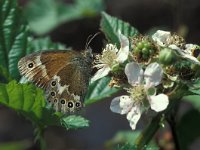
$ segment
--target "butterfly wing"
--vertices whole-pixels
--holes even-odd
[[[34,53],[22,58],[18,63],[18,67],[21,74],[22,75],[26,77],[29,81],[31,81],[37,85],[37,86],[45,89],[47,87],[48,83],[49,80],[61,69],[66,65],[67,61],[69,61],[74,55],[74,51],[45,51],[43,52],[38,52]]]
[[[54,108],[58,111],[66,112],[70,112],[74,111],[82,106],[81,101],[83,99],[86,92],[89,81],[90,74],[91,70],[91,61],[87,61],[87,58],[82,54],[78,52],[74,51],[46,51],[39,53],[34,53],[25,57],[20,60],[18,64],[19,68],[21,74],[37,85],[37,86],[45,89],[46,96],[49,103],[53,104]]]

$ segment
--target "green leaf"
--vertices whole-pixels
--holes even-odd
[[[19,84],[18,85],[16,81],[11,81],[10,83],[6,84],[4,84],[0,83],[0,103],[16,111],[21,113],[24,116],[30,120],[31,120],[34,125],[46,127],[47,126],[62,126],[68,129],[75,128],[81,128],[89,126],[87,120],[81,117],[77,116],[67,116],[62,114],[58,112],[55,113],[52,108],[46,108],[46,102],[44,98],[43,90],[37,88],[31,84]]]
[[[120,44],[119,41],[119,39],[117,35],[118,30],[120,30],[122,33],[123,34],[128,37],[130,36],[132,37],[138,35],[138,33],[139,33],[137,29],[133,27],[128,23],[121,20],[115,17],[113,17],[104,12],[102,12],[102,17],[100,25],[101,29],[104,33],[105,34],[107,39],[111,42],[117,44],[118,48]]]
[[[126,143],[130,143],[132,146],[134,143],[134,142],[140,134],[142,132],[138,131],[133,131],[135,132],[131,131],[121,131],[117,132],[113,138],[108,142],[113,144]]]
[[[112,147],[116,147],[114,149],[116,150],[136,150],[138,149],[136,145],[134,145],[135,139],[136,141],[139,136],[141,132],[142,131],[120,131],[118,132],[117,132],[113,138],[106,143],[107,150],[108,149],[112,149],[114,148]],[[153,141],[145,147],[145,150],[158,150],[158,148]]]
[[[40,38],[34,39],[31,37],[29,37],[28,40],[27,54],[28,54],[39,51],[46,50],[63,50],[67,49],[63,44],[57,43],[53,43],[49,37]]]
[[[27,42],[27,33],[28,29],[23,18],[24,18],[22,14],[20,9],[17,7],[16,0],[1,0],[0,7],[0,58],[0,65],[8,70],[12,78],[19,79],[19,73],[17,67],[17,63],[20,58],[25,54]]]
[[[89,127],[89,121],[84,118],[80,116],[71,115],[71,116],[66,117],[62,119],[62,125],[64,126],[68,129],[72,128],[74,129],[78,128]]]
[[[194,107],[195,108],[200,111],[200,95],[191,95],[183,97],[183,100],[192,104]]]
[[[17,82],[16,81],[12,81],[7,84],[0,84],[0,102],[8,107],[9,107],[17,111],[22,113],[33,121],[39,123],[41,118],[42,110],[45,105],[45,101],[42,95],[43,95],[43,91],[30,84],[26,84],[22,85],[23,84],[17,84]]]
[[[0,82],[5,83],[6,83],[12,80],[12,79],[7,69],[1,66],[0,67]]]
[[[28,140],[22,140],[24,141],[10,142],[1,143],[0,145],[0,149],[3,150],[26,150],[31,148],[32,144],[32,142]]]
[[[177,126],[178,137],[180,142],[181,150],[188,150],[191,144],[199,137],[200,133],[200,112],[196,110],[190,110],[182,117]]]
[[[63,3],[59,0],[32,0],[27,6],[26,10],[25,8],[25,13],[30,26],[32,31],[36,33],[37,34],[43,34],[48,32],[52,30],[52,29],[65,22],[70,21],[77,19],[79,19],[85,17],[90,17],[95,16],[104,8],[102,0],[89,0],[85,1],[81,0],[75,0],[73,4],[68,4]]]
[[[88,105],[99,101],[105,98],[110,96],[118,91],[119,91],[119,89],[113,88],[111,88],[109,87],[110,79],[109,77],[105,77],[101,79],[96,81],[89,85],[88,91],[86,96],[85,99],[85,105]]]
[[[189,85],[189,91],[195,94],[196,94],[200,95],[200,79],[198,80],[194,83],[191,85]]]
[[[121,145],[121,144],[115,147],[114,150],[137,150],[137,147],[134,145],[132,145],[127,143],[123,145]]]
[[[116,149],[115,147],[115,150],[138,150],[137,146],[129,144],[126,144],[122,145],[118,145]],[[159,147],[154,144],[150,145],[149,145],[142,149],[145,150],[159,150]]]
[[[136,140],[140,133],[140,131],[133,131],[135,132],[129,131],[120,131],[116,133],[113,138],[106,142],[106,145],[107,149],[123,150],[136,150],[136,146],[134,145],[134,141]]]

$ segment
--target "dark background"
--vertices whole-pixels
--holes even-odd
[[[109,14],[128,22],[135,27],[142,33],[145,33],[156,27],[164,28],[176,32],[185,36],[187,43],[200,43],[200,0],[194,0],[153,0],[105,0],[106,6],[105,11]],[[109,108],[112,98],[109,98],[104,101],[92,105],[86,108],[83,114],[85,117],[91,121],[91,126],[88,128],[73,131],[73,130],[66,131],[65,129],[56,127],[49,127],[44,134],[47,141],[48,150],[74,150],[72,149],[99,150],[104,149],[105,142],[113,137],[118,130],[131,130],[125,116],[112,113]],[[93,18],[82,19],[62,24],[48,34],[54,42],[60,42],[77,50],[80,50],[85,48],[86,41],[89,35],[97,33],[99,31],[100,15]],[[38,147],[32,143],[34,137],[33,132],[34,130],[31,123],[12,110],[11,110],[2,106],[0,108],[0,143],[16,141],[21,141],[28,145],[33,149],[38,149]],[[105,38],[103,33],[94,39],[90,45],[94,52],[101,52]],[[140,120],[138,128],[142,128],[145,121],[145,119]],[[21,1],[19,2],[22,6],[26,5],[27,1]],[[185,110],[188,106],[188,104],[182,104]],[[180,115],[184,112],[181,108]],[[73,1],[65,1],[72,3]],[[196,144],[200,143],[198,140]],[[194,146],[193,149],[197,149]]]

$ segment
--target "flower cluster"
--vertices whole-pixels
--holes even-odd
[[[200,57],[193,52],[198,49],[198,45],[186,44],[183,38],[175,34],[172,35],[170,32],[159,30],[151,36],[144,36],[140,35],[135,37],[129,37],[129,39],[119,31],[118,36],[121,47],[118,49],[116,45],[111,44],[107,44],[101,55],[96,55],[95,66],[98,70],[91,81],[93,82],[105,76],[109,75],[112,77],[111,84],[113,86],[121,87],[127,91],[127,95],[116,97],[112,100],[110,107],[111,111],[117,113],[126,115],[132,129],[136,128],[137,123],[141,116],[142,112],[150,108],[155,111],[158,112],[165,110],[170,102],[170,95],[169,93],[175,89],[175,85],[183,81],[195,79],[195,67],[199,67],[200,63],[199,61]],[[186,77],[185,73],[190,75]]]
[[[158,30],[152,37],[153,41],[155,41],[159,46],[163,47],[167,47],[175,51],[181,57],[187,59],[187,60],[192,62],[192,63],[200,65],[200,63],[198,59],[193,56],[193,52],[198,46],[194,44],[180,44],[183,40],[180,36],[180,39],[177,35],[171,35],[171,33],[166,31]],[[181,40],[178,40],[174,37],[177,37]]]

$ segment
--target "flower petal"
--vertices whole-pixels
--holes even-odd
[[[149,98],[149,102],[152,110],[157,111],[155,112],[159,112],[162,111],[166,109],[169,103],[169,100],[167,95],[163,94],[161,94],[154,96],[150,96]]]
[[[129,63],[125,66],[125,73],[128,79],[129,84],[133,85],[138,84],[140,84],[142,82],[143,78],[143,70],[137,63],[133,62]]]
[[[117,62],[122,63],[128,58],[129,50],[129,41],[127,37],[122,34],[121,33],[120,29],[118,32],[118,35],[120,42],[121,47],[119,51],[118,52],[116,60]]]
[[[175,49],[177,53],[181,55],[181,57],[186,59],[195,64],[196,64],[200,65],[200,62],[196,57],[192,56],[192,49],[189,48],[195,48],[191,46],[195,46],[196,45],[186,44],[186,50],[183,50],[178,47],[175,45],[170,45],[169,47],[173,49],[174,51]]]
[[[185,51],[189,54],[192,55],[192,51],[196,49],[198,46],[199,45],[193,44],[186,44],[185,47],[187,49],[183,50]]]
[[[157,30],[157,32],[152,35],[152,39],[156,42],[157,42],[157,44],[161,46],[165,46],[167,42],[167,40],[171,35],[171,33],[167,31]]]
[[[97,69],[102,68],[108,66],[105,64],[101,64],[103,63],[99,64],[101,63],[94,65],[93,68],[99,68]]]
[[[101,78],[106,76],[106,74],[107,76],[111,69],[109,68],[111,67],[105,66],[104,66],[104,67],[98,70],[93,77],[92,76],[91,82],[93,82]]]
[[[184,58],[192,62],[192,63],[200,65],[200,61],[196,58],[193,56],[187,54],[182,57]]]
[[[183,53],[183,52],[179,47],[174,44],[172,44],[168,46],[170,48],[177,51],[179,53]]]
[[[110,106],[111,111],[117,113],[121,114],[125,114],[129,112],[131,110],[133,102],[130,97],[131,96],[124,95],[122,96],[120,96],[113,99]]]
[[[131,109],[133,104],[133,100],[129,97],[131,96],[121,96],[120,99],[120,106],[122,109],[121,114],[125,114],[129,112]]]
[[[110,108],[112,112],[119,113],[120,115],[121,111],[120,102],[120,98],[121,96],[117,97],[115,97],[111,102]]]
[[[130,125],[133,131],[134,130],[135,130],[137,123],[139,120],[141,116],[140,105],[134,105],[136,106],[132,107],[131,111],[127,114],[127,119],[130,123]]]
[[[200,61],[195,57],[193,56],[192,51],[196,49],[198,46],[199,45],[191,44],[187,44],[185,45],[186,49],[184,51],[189,55],[185,55],[185,58],[188,59],[194,63],[200,65]]]
[[[157,86],[159,84],[160,84],[162,78],[163,72],[163,70],[161,66],[157,63],[152,63],[148,65],[144,73],[144,77],[146,82],[146,85]]]

